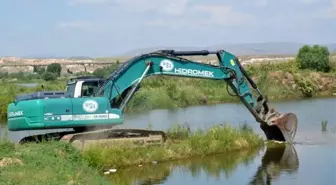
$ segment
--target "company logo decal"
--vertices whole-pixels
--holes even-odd
[[[23,116],[23,111],[17,111],[15,112],[10,112],[8,113],[8,117],[12,117]]]
[[[83,107],[84,111],[88,112],[89,113],[95,112],[98,108],[98,103],[96,101],[92,100],[87,100],[83,103]]]
[[[161,66],[163,71],[171,71],[174,67],[174,65],[172,61],[167,59],[165,59],[160,62],[160,66]]]
[[[210,77],[214,77],[213,71],[204,71],[193,69],[176,68],[175,68],[175,71],[173,72],[180,74],[186,75],[199,76]]]

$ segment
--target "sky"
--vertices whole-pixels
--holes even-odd
[[[97,57],[118,55],[135,49],[161,46],[178,47],[183,46],[194,47],[204,47],[222,44],[229,44],[259,42],[297,42],[310,44],[317,43],[336,43],[336,0],[210,0],[0,0],[0,56],[39,56],[43,55],[62,56],[88,56]]]

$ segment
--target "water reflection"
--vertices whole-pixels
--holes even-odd
[[[247,165],[251,163],[258,154],[260,150],[256,149],[255,150],[251,150],[235,152],[229,154],[225,154],[202,157],[198,157],[194,158],[175,161],[174,162],[160,163],[152,165],[137,166],[130,168],[120,170],[115,174],[111,175],[110,178],[113,184],[124,185],[134,184],[135,185],[164,184],[177,174],[181,175],[186,174],[190,175],[194,178],[198,178],[200,176],[204,173],[219,180],[224,174],[224,178],[229,178],[234,172],[241,164]]]
[[[254,165],[253,164],[262,150],[244,151],[197,158],[166,163],[156,164],[155,166],[151,165],[139,166],[121,170],[109,177],[114,184],[127,185],[131,184],[136,185],[172,184],[174,185],[177,177],[181,183],[187,177],[195,180],[189,182],[185,181],[185,185],[194,184],[196,180],[200,185],[204,181],[209,178],[215,179],[217,183],[229,182],[238,175],[240,177],[239,184],[257,185],[269,185],[278,179],[282,173],[294,173],[298,170],[299,164],[298,156],[293,145],[278,145],[274,146],[268,146],[265,153],[261,159],[261,163],[252,177],[248,179],[244,178],[245,174],[242,173],[242,169],[246,169]],[[250,182],[242,182],[246,180]]]
[[[289,174],[296,173],[299,167],[299,159],[296,151],[294,147],[294,145],[288,145],[290,144],[286,145],[282,145],[275,147],[268,147],[261,161],[261,165],[259,166],[257,171],[256,173],[250,182],[249,185],[271,185],[273,181],[279,180],[282,173],[286,172]]]

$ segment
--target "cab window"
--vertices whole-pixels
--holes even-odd
[[[66,88],[66,92],[72,97],[74,96],[74,93],[76,84],[74,83],[70,84],[68,84]]]
[[[81,94],[82,98],[84,96],[92,96],[95,91],[96,91],[98,84],[98,82],[94,81],[90,82],[84,82],[82,85],[82,89]]]

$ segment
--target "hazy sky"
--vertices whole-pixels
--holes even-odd
[[[205,0],[0,0],[0,56],[9,55],[23,56],[34,55],[43,55],[66,56],[76,55],[87,56],[109,56],[144,47],[161,46],[209,46],[218,44],[256,42],[283,41],[313,43],[325,43],[336,42],[336,0]]]

